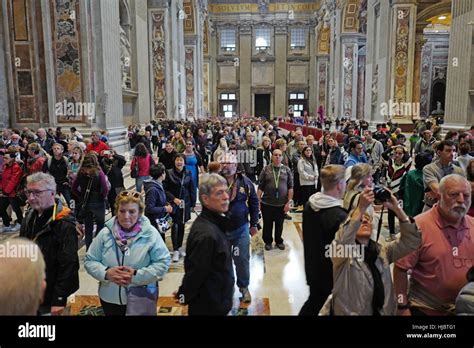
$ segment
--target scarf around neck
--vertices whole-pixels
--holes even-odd
[[[112,231],[115,240],[122,252],[126,252],[128,250],[130,241],[142,230],[143,221],[143,217],[140,217],[137,222],[130,231],[124,230],[120,225],[117,218],[115,219]]]

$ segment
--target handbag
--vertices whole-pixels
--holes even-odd
[[[135,164],[133,168],[132,169],[130,174],[131,178],[138,178],[139,176],[139,172],[138,161],[137,157],[133,158],[135,159]]]
[[[170,214],[166,214],[166,216],[159,218],[155,220],[158,227],[158,230],[160,234],[163,234],[170,229],[173,222],[172,218],[168,215]]]
[[[151,284],[147,286],[136,286],[127,288],[127,301],[126,316],[156,316],[157,312],[158,290],[158,286],[155,284]]]

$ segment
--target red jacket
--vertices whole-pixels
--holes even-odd
[[[39,157],[37,158],[29,158],[27,161],[27,166],[26,164],[27,171],[26,175],[30,175],[37,172],[42,172],[43,165],[46,160],[44,157]]]
[[[92,151],[96,152],[99,156],[103,150],[108,150],[108,145],[101,141],[96,142],[98,143],[92,143],[88,144],[87,148],[87,152],[89,153]]]
[[[154,164],[154,160],[150,154],[146,154],[148,155],[145,157],[141,157],[135,156],[133,157],[130,169],[133,170],[136,160],[138,159],[139,176],[149,176],[150,174],[149,169],[150,171],[150,166]]]
[[[22,176],[22,170],[20,166],[14,161],[12,166],[8,166],[4,163],[4,168],[2,176],[1,184],[1,188],[4,194],[9,197],[15,197],[16,193],[15,191],[21,180]]]

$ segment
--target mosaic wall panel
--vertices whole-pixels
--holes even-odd
[[[322,105],[325,111],[326,109],[326,101],[327,79],[327,62],[320,62],[318,65],[318,93],[319,91],[318,99],[318,103],[317,108]]]
[[[80,35],[79,12],[79,0],[51,0],[52,18],[52,31],[55,65],[56,72],[55,77],[56,99],[56,103],[79,103],[83,102],[83,96],[81,76],[81,58]],[[58,115],[57,122],[82,122],[84,115],[78,114],[72,115]]]
[[[394,91],[394,102],[407,102],[408,90],[408,67],[409,59],[408,55],[409,47],[410,19],[412,15],[410,7],[397,7],[395,13],[397,20],[395,36],[395,53],[394,57],[395,61],[394,66],[394,78],[395,82]]]
[[[343,111],[344,117],[352,117],[352,102],[353,100],[352,95],[353,67],[354,45],[348,45],[344,47],[344,51],[343,70],[344,72],[343,77],[344,81],[343,86],[344,86],[343,97]]]
[[[165,80],[166,73],[165,41],[164,22],[165,17],[163,11],[151,11],[152,27],[152,39],[151,37],[152,56],[153,86],[154,108],[154,118],[166,118],[167,114],[166,95],[166,78]]]
[[[209,107],[209,63],[204,63],[203,66],[203,106],[204,112],[209,112],[210,108]]]
[[[183,2],[183,6],[186,17],[184,20],[184,32],[187,34],[194,34],[195,32],[195,27],[194,23],[195,19],[194,18],[194,9],[193,5],[192,0],[186,0]]]
[[[364,119],[364,107],[365,87],[365,74],[366,56],[364,55],[360,55],[359,53],[358,60],[358,71],[357,94],[357,119]]]
[[[422,53],[421,64],[421,80],[420,111],[420,116],[426,118],[429,114],[430,96],[431,74],[432,44],[428,44],[423,47]]]
[[[185,60],[186,82],[186,113],[187,117],[194,117],[194,47],[186,47],[185,52]]]

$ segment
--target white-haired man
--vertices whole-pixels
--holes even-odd
[[[454,314],[455,302],[457,296],[462,287],[467,284],[466,275],[474,260],[474,218],[466,215],[471,203],[471,185],[464,177],[456,174],[451,174],[442,178],[439,185],[440,201],[431,209],[415,217],[415,221],[422,233],[422,244],[416,251],[397,261],[394,271],[394,281],[398,303],[399,314],[406,315],[440,315]],[[407,270],[411,270],[410,282],[408,283]]]

